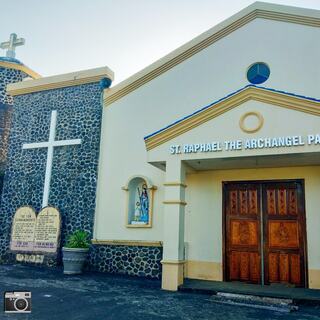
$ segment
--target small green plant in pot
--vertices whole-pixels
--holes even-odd
[[[77,230],[72,234],[68,237],[66,245],[62,248],[63,256],[64,274],[78,274],[82,273],[83,266],[87,256],[89,249],[90,243],[89,236],[88,232],[81,230]]]

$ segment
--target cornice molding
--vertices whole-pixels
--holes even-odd
[[[108,106],[131,92],[135,90],[191,57],[209,46],[257,18],[304,25],[314,27],[320,27],[320,16],[318,11],[263,3],[257,2],[245,9],[192,40],[134,75],[110,89],[105,91],[104,101],[104,105]]]
[[[111,245],[120,246],[118,245],[127,246],[138,246],[157,247],[162,247],[162,241],[152,241],[132,240],[102,240],[92,239],[91,241],[93,245]]]
[[[162,185],[166,186],[173,187],[177,186],[185,188],[187,188],[187,185],[181,182],[177,182],[179,181],[175,182],[167,182]]]
[[[175,265],[179,265],[184,264],[188,261],[184,260],[161,260],[160,263],[162,264]]]
[[[38,79],[31,81],[24,81],[7,85],[7,91],[10,95],[14,96],[42,91],[55,89],[92,83],[97,82],[104,78],[108,78],[113,80],[114,76],[114,72],[107,67],[102,67],[93,69],[81,71],[60,75],[47,77]]]
[[[36,79],[37,79],[41,78],[41,75],[40,75],[28,67],[24,65],[16,63],[8,62],[4,61],[0,61],[0,67],[12,69],[18,70],[23,72],[30,76],[31,78]]]
[[[236,93],[205,108],[158,132],[146,138],[145,139],[146,148],[148,151],[194,128],[240,105],[250,100],[253,100],[274,105],[277,106],[310,114],[320,116],[320,101],[310,99],[268,89],[248,86]]]
[[[175,205],[181,205],[186,206],[187,204],[187,202],[179,200],[166,200],[162,202],[164,203],[162,204]]]

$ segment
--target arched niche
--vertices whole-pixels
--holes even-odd
[[[153,200],[154,191],[156,188],[146,176],[137,175],[130,178],[127,183],[122,189],[127,192],[127,200],[126,225],[127,227],[138,228],[148,228],[152,227]]]

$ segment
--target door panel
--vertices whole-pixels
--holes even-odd
[[[306,269],[305,264],[305,227],[304,198],[302,182],[296,181],[294,182],[269,182],[262,185],[262,211],[264,222],[263,228],[264,230],[264,256],[266,257],[264,266],[265,268],[265,284],[278,283],[291,284],[301,287],[305,287],[305,273]]]
[[[230,219],[231,245],[232,246],[245,247],[250,246],[250,247],[254,246],[254,247],[258,245],[259,222],[255,220],[246,220],[242,219],[240,220],[234,219]]]
[[[224,229],[225,249],[224,255],[225,267],[225,279],[231,281],[242,281],[252,283],[262,283],[262,277],[265,284],[278,283],[290,284],[300,287],[304,287],[306,283],[306,262],[305,258],[306,242],[303,181],[297,180],[288,182],[282,181],[224,183],[224,201],[225,225]],[[262,261],[264,270],[260,270]]]
[[[280,220],[268,220],[268,236],[269,246],[274,248],[299,249],[299,230],[298,232],[299,227],[297,221]]]
[[[277,283],[292,284],[296,286],[302,287],[304,282],[301,276],[300,255],[296,254],[274,253],[268,253],[268,271],[265,275],[269,277],[267,284],[273,283]]]
[[[226,276],[228,280],[233,280],[257,283],[261,283],[261,272],[260,267],[261,263],[260,244],[260,217],[259,212],[260,194],[256,185],[246,184],[231,184],[225,190],[226,208],[226,247],[227,269]]]

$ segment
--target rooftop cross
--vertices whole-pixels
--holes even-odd
[[[25,44],[25,40],[24,38],[20,38],[18,39],[16,34],[15,33],[11,33],[13,34],[10,34],[10,38],[9,41],[4,42],[0,43],[0,48],[3,49],[7,49],[6,56],[10,58],[15,58],[15,48],[18,46],[24,45]]]

